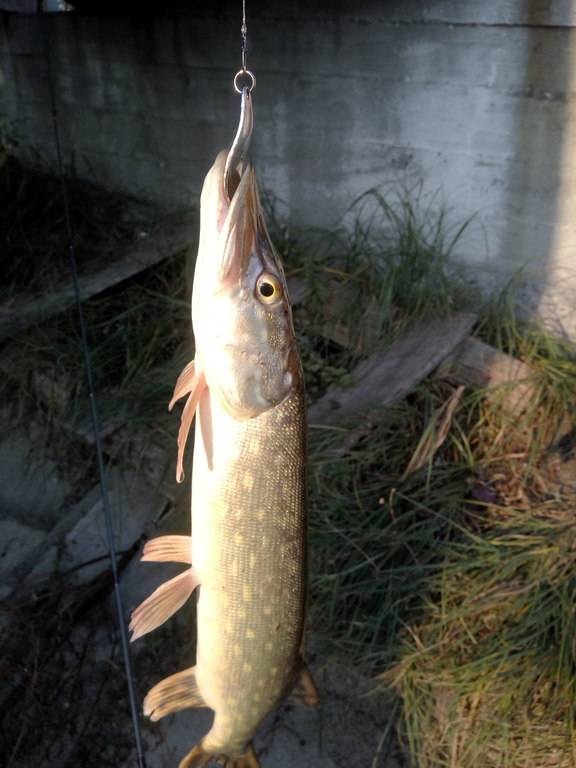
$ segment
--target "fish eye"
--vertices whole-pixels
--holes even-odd
[[[282,286],[279,280],[274,275],[267,273],[262,273],[258,279],[256,285],[256,293],[261,302],[265,304],[271,304],[275,303],[282,298],[283,292]]]

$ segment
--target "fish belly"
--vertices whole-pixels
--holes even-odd
[[[207,391],[202,398],[197,419],[192,488],[192,526],[193,562],[201,583],[197,608],[198,631],[196,679],[204,700],[215,712],[214,726],[204,741],[205,747],[231,755],[242,752],[260,722],[291,687],[299,670],[305,595],[306,546],[305,535],[305,436],[303,394],[298,392],[271,410],[255,418],[237,421],[214,403]]]

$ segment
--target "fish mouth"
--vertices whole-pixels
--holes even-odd
[[[280,268],[267,229],[259,196],[255,172],[251,164],[246,162],[239,173],[235,168],[227,177],[225,173],[225,164],[220,166],[220,178],[219,191],[222,201],[227,208],[220,230],[221,254],[221,262],[219,268],[219,281],[226,285],[240,282],[256,259],[262,269],[272,268],[277,272]],[[232,192],[228,202],[228,191]]]
[[[226,211],[220,231],[220,241],[222,245],[219,278],[222,283],[234,282],[242,276],[246,270],[259,235],[263,228],[263,220],[254,171],[248,159],[248,154],[253,128],[253,110],[250,89],[242,88],[240,118],[236,134],[230,150],[217,158],[216,164],[220,207]]]

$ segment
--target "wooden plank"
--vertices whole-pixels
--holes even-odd
[[[81,299],[85,300],[123,282],[185,248],[197,240],[197,225],[195,217],[188,216],[170,224],[162,224],[157,232],[138,242],[109,264],[97,272],[80,276],[79,280]],[[33,324],[44,321],[70,308],[74,304],[75,296],[72,282],[69,277],[59,289],[42,298],[28,296],[16,297],[9,308],[0,307],[0,339],[18,336]]]
[[[335,424],[360,412],[372,408],[390,405],[410,392],[444,360],[469,334],[477,319],[474,313],[458,313],[441,320],[423,320],[396,341],[386,350],[377,352],[359,365],[352,375],[355,386],[348,388],[338,388],[330,391],[309,408],[309,423],[313,425]]]
[[[533,383],[534,371],[530,366],[478,339],[471,336],[444,361],[437,372],[440,378],[448,378],[456,383],[486,389],[486,395],[510,411],[521,411],[527,406],[535,393],[535,387]]]

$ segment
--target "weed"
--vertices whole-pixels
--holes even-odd
[[[34,170],[25,168],[10,154],[0,168],[0,241],[4,247],[0,270],[1,300],[8,303],[21,292],[31,296],[45,295],[56,289],[69,274],[67,237],[62,186],[60,180],[42,167]],[[131,241],[145,220],[150,225],[151,209],[125,196],[103,191],[94,184],[80,180],[72,175],[67,180],[69,209],[74,226],[76,256],[81,267],[87,271],[112,250]]]
[[[387,669],[383,680],[401,695],[404,731],[419,768],[546,767],[569,765],[574,711],[574,525],[571,512],[574,503],[549,484],[542,466],[550,446],[573,427],[576,362],[570,346],[518,320],[511,288],[492,303],[483,304],[450,258],[464,228],[447,233],[445,213],[425,209],[406,193],[390,197],[373,190],[354,203],[351,223],[329,232],[309,231],[295,235],[279,221],[275,201],[268,203],[270,229],[290,276],[303,280],[307,298],[294,312],[310,400],[320,397],[330,386],[347,384],[352,366],[392,339],[422,314],[445,315],[456,309],[473,307],[483,314],[479,332],[485,340],[529,365],[532,398],[513,414],[502,400],[468,388],[463,394],[448,383],[431,378],[394,407],[370,413],[352,428],[316,428],[310,435],[311,624],[325,646],[377,673]],[[85,304],[97,387],[105,418],[154,429],[179,371],[192,357],[189,312],[189,266],[182,255]],[[69,418],[84,400],[80,351],[72,312],[10,344],[11,372],[5,391],[34,392],[39,373],[53,385],[52,409]],[[25,261],[37,245],[24,241]]]

